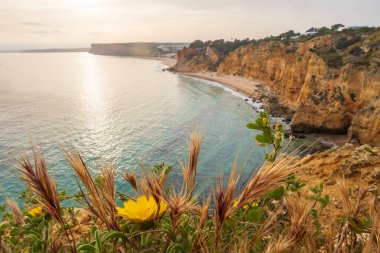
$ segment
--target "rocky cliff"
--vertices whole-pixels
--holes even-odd
[[[367,143],[380,146],[380,31],[369,34],[362,35],[352,34],[340,34],[321,36],[311,39],[285,43],[277,41],[265,41],[240,47],[223,58],[217,68],[218,73],[242,76],[248,78],[261,80],[273,90],[284,104],[295,111],[291,124],[294,132],[349,133],[349,139],[356,139],[361,143]],[[197,57],[195,61],[200,63],[186,64],[194,59],[185,53],[178,60],[182,70],[192,71],[209,70],[211,58],[205,54]]]

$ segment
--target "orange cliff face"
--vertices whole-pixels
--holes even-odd
[[[279,42],[271,41],[247,45],[236,49],[223,59],[217,69],[217,73],[241,76],[262,81],[271,88],[283,104],[296,111],[291,122],[293,131],[300,132],[349,133],[349,138],[356,138],[361,144],[366,143],[380,146],[380,32],[375,34],[363,36],[359,42],[339,51],[335,48],[338,39],[332,35],[321,36],[307,41],[286,44]],[[198,67],[192,59],[185,61],[179,58],[179,64],[183,63],[182,68],[188,71],[195,71],[208,70],[207,63],[211,59],[205,54],[200,58],[193,59],[201,62]],[[352,52],[360,52],[360,57]]]
[[[185,48],[177,52],[177,63],[174,68],[176,71],[187,72],[194,72],[205,71],[209,69],[209,62],[207,56],[199,49],[187,48]]]

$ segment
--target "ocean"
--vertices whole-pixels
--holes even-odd
[[[64,150],[75,149],[83,156],[88,163],[92,173],[96,174],[101,164],[112,163],[117,171],[117,190],[123,192],[131,191],[128,183],[120,176],[127,170],[132,170],[139,174],[144,170],[163,162],[174,167],[172,183],[181,186],[181,177],[179,163],[187,158],[187,137],[195,129],[204,135],[198,170],[198,192],[209,191],[215,184],[215,178],[222,175],[227,176],[235,159],[238,163],[238,169],[246,176],[263,163],[265,150],[255,143],[254,136],[258,133],[245,127],[247,123],[254,120],[257,114],[252,103],[247,103],[243,97],[217,84],[165,71],[161,61],[123,57],[99,56],[86,53],[10,53],[0,55],[0,202],[7,197],[15,197],[27,187],[19,178],[20,174],[15,167],[19,158],[30,153],[33,146],[43,150],[51,175],[57,179],[59,189],[72,193],[78,192],[76,176],[64,158]]]

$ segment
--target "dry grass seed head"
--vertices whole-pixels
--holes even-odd
[[[251,247],[261,240],[267,235],[271,234],[273,237],[274,233],[273,228],[273,224],[277,221],[279,216],[282,212],[282,208],[281,210],[280,208],[276,210],[268,215],[268,216],[260,226],[256,232],[255,233],[251,241],[250,242],[250,247]]]
[[[240,177],[235,174],[236,168],[236,162],[234,162],[233,167],[231,171],[229,180],[227,186],[225,190],[223,190],[223,178],[221,177],[218,178],[216,184],[216,191],[214,194],[214,216],[216,228],[216,232],[217,238],[221,232],[222,227],[225,220],[227,218],[233,213],[234,209],[234,194]]]
[[[181,163],[181,169],[183,173],[184,182],[185,186],[186,194],[191,195],[194,189],[196,181],[197,165],[198,167],[199,156],[201,148],[201,143],[203,138],[202,135],[194,131],[190,136],[188,143],[188,159],[187,163]]]
[[[24,223],[23,215],[17,204],[14,200],[7,198],[6,201],[6,203],[10,211],[11,211],[14,222],[21,226],[21,225],[25,224]]]
[[[66,152],[66,158],[69,163],[78,176],[84,186],[87,190],[87,194],[80,188],[88,209],[88,211],[98,218],[110,229],[119,230],[118,222],[117,221],[115,211],[115,200],[116,192],[114,182],[115,171],[111,165],[104,166],[101,168],[99,185],[96,184],[92,177],[86,164],[80,155],[76,152]]]
[[[290,238],[281,236],[278,240],[271,240],[266,248],[264,252],[267,253],[279,253],[286,252],[290,251],[294,243]]]
[[[210,197],[209,197],[201,206],[199,210],[199,218],[198,229],[202,229],[204,226],[209,216],[209,209],[211,200]]]
[[[133,172],[126,172],[123,176],[124,179],[133,187],[136,192],[137,192],[138,188],[138,180],[136,174]]]
[[[296,167],[294,163],[294,157],[285,156],[277,159],[277,161],[272,164],[270,163],[264,163],[263,165],[257,172],[248,182],[246,186],[241,193],[235,206],[235,210],[241,208],[245,205],[252,202],[256,199],[270,192],[282,184],[282,180],[286,179],[289,174],[295,171]]]
[[[28,157],[25,155],[23,159],[19,161],[17,168],[24,175],[20,177],[24,182],[26,182],[30,190],[38,195],[39,198],[37,200],[43,208],[45,212],[55,219],[56,221],[62,225],[65,223],[62,217],[56,181],[50,178],[45,160],[43,156],[42,151],[38,152],[33,148],[34,169],[30,162]]]

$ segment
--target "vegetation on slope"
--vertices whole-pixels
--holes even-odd
[[[380,32],[380,27],[360,27],[346,28],[341,24],[336,24],[329,28],[325,27],[317,28],[312,27],[303,34],[290,30],[275,36],[271,36],[257,40],[248,38],[243,40],[236,39],[226,40],[223,39],[212,41],[211,40],[204,42],[200,40],[196,40],[189,45],[190,53],[186,54],[186,59],[191,60],[194,56],[199,58],[199,64],[206,61],[209,66],[209,70],[216,70],[219,63],[229,54],[238,48],[250,44],[254,45],[272,41],[282,43],[288,46],[293,46],[289,53],[297,51],[296,44],[309,41],[314,38],[328,35],[333,36],[333,44],[327,44],[319,46],[310,50],[322,57],[329,66],[338,69],[349,63],[368,66],[371,63],[380,65],[379,56],[377,50],[380,46],[380,40],[378,36],[370,41],[366,41],[366,37]],[[213,49],[218,56],[217,63],[211,61],[206,57],[200,57],[207,55],[207,48]]]
[[[117,193],[115,186],[115,169],[110,165],[103,165],[96,176],[92,175],[84,159],[77,153],[72,151],[65,154],[67,160],[77,175],[80,192],[75,196],[68,196],[58,192],[56,182],[49,174],[42,153],[34,152],[32,164],[27,157],[20,161],[18,167],[29,189],[22,195],[23,206],[22,211],[14,200],[9,200],[2,207],[3,220],[0,227],[0,247],[2,252],[207,252],[378,252],[380,248],[380,209],[376,192],[370,192],[368,188],[360,188],[356,193],[348,189],[344,179],[337,182],[337,190],[340,194],[343,207],[336,220],[327,220],[323,218],[326,207],[330,205],[330,196],[324,193],[323,184],[307,185],[297,177],[299,165],[305,161],[297,156],[299,150],[291,151],[283,146],[283,127],[279,124],[271,125],[268,112],[261,112],[259,118],[246,126],[261,132],[254,137],[261,146],[272,146],[272,151],[266,155],[266,163],[248,178],[242,179],[234,164],[228,179],[218,178],[210,194],[203,194],[202,199],[196,189],[196,177],[202,138],[200,134],[194,133],[190,136],[188,144],[188,157],[181,165],[183,181],[180,190],[168,184],[172,167],[161,164],[154,167],[140,178],[130,171],[125,172],[124,178],[135,191],[134,197]],[[75,198],[85,209],[78,209],[70,206],[64,201]],[[124,206],[117,206],[117,197],[124,201]]]

